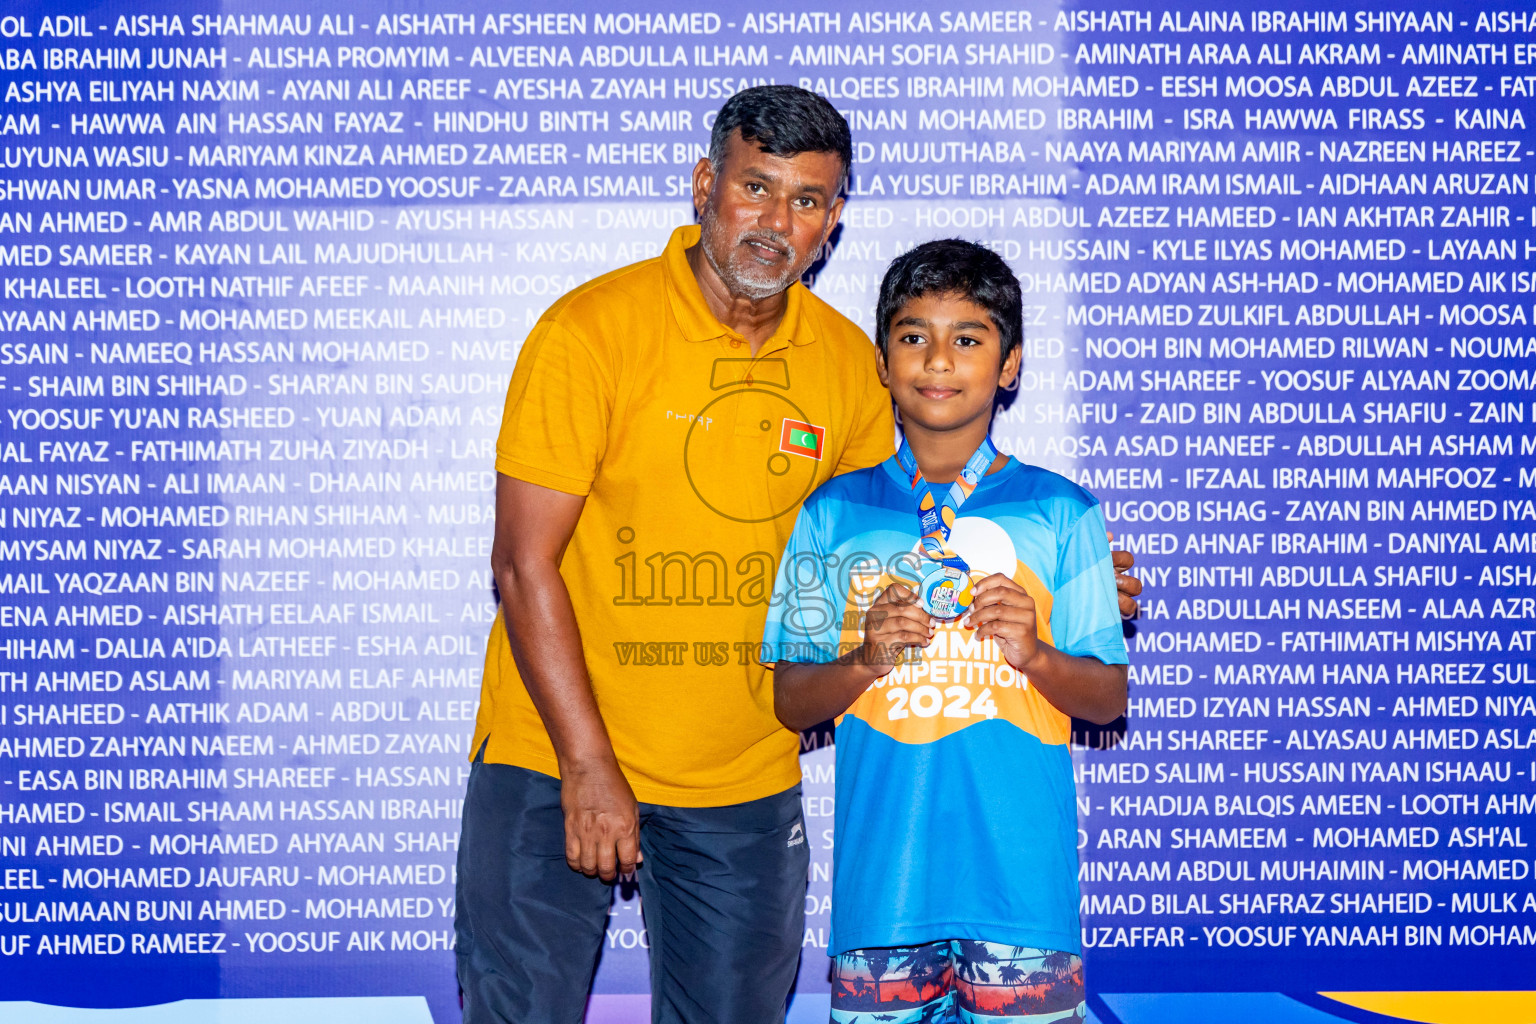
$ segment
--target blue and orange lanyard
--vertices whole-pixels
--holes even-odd
[[[898,462],[909,478],[919,517],[920,542],[927,558],[966,573],[970,568],[961,556],[948,547],[948,542],[958,511],[977,486],[998,454],[989,437],[984,439],[940,502],[935,501],[932,488],[924,479],[907,441],[903,439],[897,453]]]

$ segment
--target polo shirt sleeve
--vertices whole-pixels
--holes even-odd
[[[1095,502],[1082,511],[1060,538],[1057,569],[1057,584],[1053,594],[1051,630],[1055,647],[1070,655],[1092,657],[1107,664],[1126,664],[1128,660],[1116,594],[1113,569],[1101,506]]]
[[[867,364],[857,376],[857,405],[853,418],[853,431],[834,471],[834,476],[876,465],[888,459],[895,451],[895,427],[889,392],[880,382],[874,367],[875,350],[870,344],[862,355]]]
[[[771,666],[779,662],[825,663],[837,659],[845,600],[833,589],[833,574],[827,567],[825,535],[821,522],[822,503],[814,495],[801,509],[787,546],[780,560],[773,593],[769,605],[759,659],[762,664]]]
[[[616,387],[610,367],[593,344],[554,320],[541,320],[530,334],[519,355],[509,387],[496,452],[496,470],[502,475],[582,497],[589,493],[605,452]]]

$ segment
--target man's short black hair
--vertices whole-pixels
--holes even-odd
[[[926,242],[894,259],[882,279],[876,311],[875,340],[881,354],[887,353],[890,322],[904,304],[921,296],[939,294],[957,294],[985,309],[996,327],[1001,343],[1001,358],[1005,358],[1022,340],[1022,302],[1019,282],[1005,261],[994,250],[959,238]]]
[[[717,173],[723,165],[727,143],[733,132],[739,130],[744,140],[755,143],[761,150],[775,156],[792,157],[804,152],[837,154],[842,163],[844,185],[853,157],[851,134],[847,121],[826,99],[817,94],[793,85],[776,84],[748,88],[733,95],[719,111],[711,131],[709,158]]]

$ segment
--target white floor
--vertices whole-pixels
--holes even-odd
[[[27,1002],[0,1002],[0,1024],[272,1024],[275,1020],[287,1024],[434,1024],[426,1001],[419,997],[391,997],[187,1000],[153,1006],[123,1009],[88,1009],[59,1007]]]

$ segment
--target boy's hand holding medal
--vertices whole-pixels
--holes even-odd
[[[967,628],[974,629],[978,639],[989,638],[994,640],[1010,665],[1024,672],[1039,650],[1036,620],[1036,606],[1034,600],[1017,582],[1002,573],[994,573],[975,584],[973,600],[968,614],[962,622]]]
[[[875,678],[884,677],[908,649],[923,650],[932,640],[934,620],[921,606],[914,591],[899,583],[891,583],[880,593],[864,617],[864,643],[859,652],[859,662],[875,671]]]

